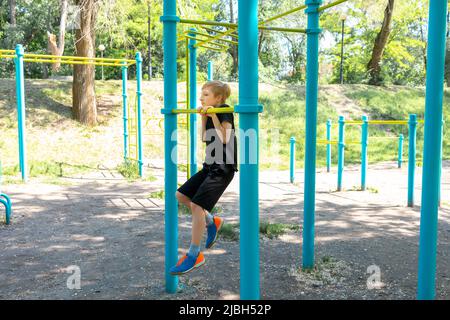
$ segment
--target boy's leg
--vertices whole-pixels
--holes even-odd
[[[192,233],[191,244],[193,244],[197,246],[200,246],[200,242],[201,242],[206,225],[205,216],[205,211],[203,208],[196,204],[191,202],[192,220]]]
[[[185,205],[190,209],[191,207],[191,199],[185,195],[178,191],[176,191],[176,197],[179,202]]]

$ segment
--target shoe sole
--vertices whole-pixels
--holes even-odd
[[[215,243],[217,239],[219,231],[223,225],[224,224],[224,220],[222,220],[218,228],[217,229],[216,235],[214,239],[208,247],[205,248],[210,249]]]
[[[196,265],[195,265],[190,269],[183,272],[171,273],[171,275],[184,275],[188,273],[194,269],[199,267],[203,265],[204,263],[205,265],[205,260],[203,260],[203,261]]]

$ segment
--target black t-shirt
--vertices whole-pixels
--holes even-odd
[[[207,118],[206,127],[206,152],[205,163],[209,165],[212,164],[224,164],[229,165],[233,167],[234,171],[238,171],[237,168],[237,141],[235,131],[234,117],[233,113],[216,113],[217,116],[220,123],[224,121],[231,123],[232,129],[229,141],[227,144],[223,144],[217,134],[212,118],[210,117]],[[228,105],[224,104],[218,107],[229,107]]]

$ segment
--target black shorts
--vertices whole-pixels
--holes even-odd
[[[203,168],[189,179],[182,186],[178,188],[178,191],[189,198],[193,202],[209,212],[212,210],[234,177],[234,171],[233,166],[222,164],[213,164],[211,165],[203,164]]]

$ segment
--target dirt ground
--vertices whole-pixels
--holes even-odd
[[[212,249],[205,251],[206,264],[187,275],[179,278],[179,293],[171,294],[165,293],[164,258],[164,200],[149,197],[150,193],[163,190],[163,169],[154,162],[148,170],[157,177],[157,181],[128,183],[113,171],[103,170],[84,176],[68,178],[60,185],[49,185],[35,181],[25,184],[3,186],[2,191],[10,195],[13,202],[12,224],[8,226],[0,223],[0,299],[239,299],[239,241],[220,239]],[[416,170],[415,208],[407,208],[407,168],[397,169],[393,162],[370,166],[367,178],[368,191],[357,191],[360,179],[359,167],[346,168],[343,179],[344,191],[336,192],[336,172],[327,173],[322,169],[318,170],[315,225],[315,258],[318,266],[312,273],[301,272],[302,230],[290,230],[276,239],[260,236],[260,290],[262,299],[416,299],[421,187],[421,167]],[[296,172],[296,184],[289,183],[289,172],[264,171],[260,173],[260,220],[301,226],[303,222],[303,171]],[[450,162],[444,162],[442,182],[442,204],[439,214],[439,233],[437,254],[436,298],[449,300],[450,293]],[[226,223],[239,223],[239,176],[238,174],[220,201]],[[187,248],[190,238],[190,216],[179,213],[179,240],[180,254]],[[79,270],[81,289],[73,288],[76,273],[72,270]],[[184,182],[184,175],[180,174],[179,182]]]

